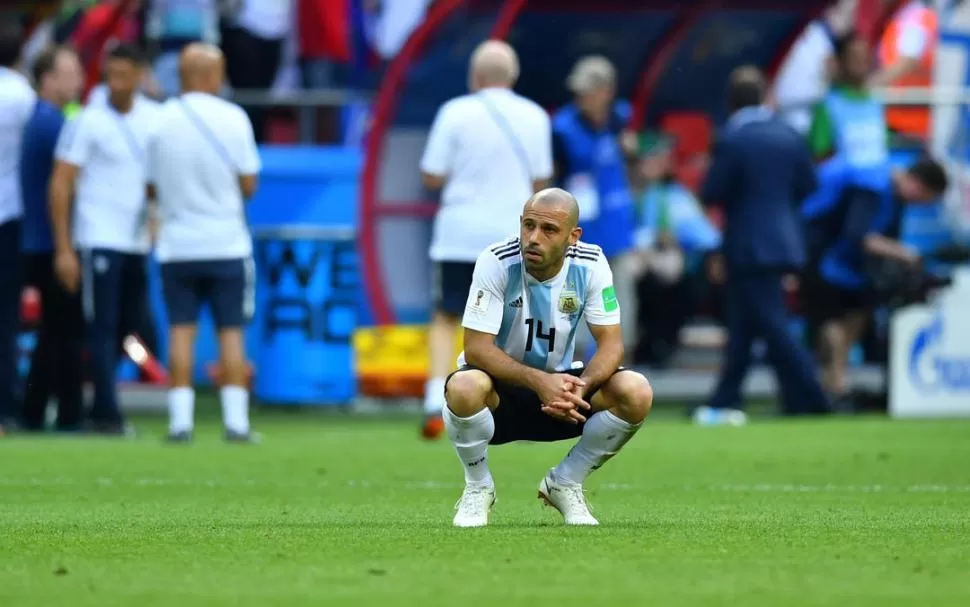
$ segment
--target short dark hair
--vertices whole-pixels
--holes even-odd
[[[0,67],[12,68],[16,65],[20,58],[23,41],[23,30],[19,23],[12,19],[0,24]]]
[[[837,59],[840,64],[844,64],[847,58],[848,52],[854,43],[859,42],[865,42],[865,40],[859,33],[852,31],[840,37],[836,40],[835,49]]]
[[[32,68],[32,75],[36,86],[40,86],[45,75],[55,70],[57,58],[63,52],[76,53],[70,46],[54,46],[46,49],[39,54],[34,60]]]
[[[748,107],[762,105],[766,91],[766,84],[762,72],[754,66],[743,66],[736,69],[731,73],[728,91],[728,103],[732,112]]]
[[[918,160],[909,167],[908,172],[916,179],[927,188],[933,192],[941,195],[947,190],[949,182],[946,171],[940,163],[931,157],[923,157]]]
[[[108,59],[112,59],[125,60],[129,61],[137,66],[142,66],[145,62],[144,54],[137,46],[129,44],[119,44],[110,49],[107,56]]]

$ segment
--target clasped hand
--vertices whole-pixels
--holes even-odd
[[[587,383],[579,378],[568,374],[556,373],[544,375],[536,391],[540,399],[542,412],[555,418],[568,423],[577,424],[586,421],[586,417],[580,412],[591,410],[591,405],[583,399],[583,393]]]

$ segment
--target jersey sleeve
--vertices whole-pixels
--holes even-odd
[[[501,262],[490,250],[486,249],[478,258],[474,269],[472,283],[464,311],[462,325],[466,328],[494,335],[498,334],[502,322],[504,310],[504,297],[507,280],[507,273]]]
[[[596,261],[589,281],[585,311],[587,323],[594,325],[620,325],[620,309],[614,288],[612,272],[606,259],[601,253]]]
[[[453,148],[454,132],[454,105],[450,103],[439,109],[431,127],[425,149],[420,164],[421,171],[428,174],[438,176],[445,176],[450,173]]]
[[[65,126],[61,131],[55,150],[55,159],[82,168],[90,159],[94,149],[96,125],[92,115],[83,111],[79,116],[67,122]]]

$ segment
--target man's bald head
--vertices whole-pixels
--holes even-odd
[[[756,67],[748,65],[737,68],[730,74],[728,98],[729,105],[732,112],[748,107],[761,105],[764,101],[766,90],[766,81],[762,72]]]
[[[517,56],[513,48],[505,42],[497,40],[489,40],[479,45],[472,54],[470,65],[470,87],[474,90],[489,87],[502,87],[511,88],[517,80],[519,73],[519,64]]]
[[[187,92],[198,91],[216,94],[222,88],[225,64],[222,52],[217,46],[203,43],[191,43],[181,51],[179,67],[182,90]]]
[[[523,213],[533,210],[545,214],[560,215],[565,221],[567,229],[573,229],[578,225],[579,217],[579,211],[578,202],[572,194],[565,190],[558,188],[547,188],[536,193],[526,202]]]

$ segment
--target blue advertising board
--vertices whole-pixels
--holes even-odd
[[[258,191],[246,209],[254,239],[254,258],[256,270],[256,303],[254,316],[246,332],[247,355],[255,371],[254,395],[260,402],[287,404],[345,404],[354,398],[356,387],[351,341],[361,302],[356,245],[357,202],[362,160],[360,150],[343,148],[265,146],[260,149],[263,164]],[[207,310],[200,320],[196,356],[195,381],[201,386],[209,383],[208,367],[218,359],[216,334]],[[150,269],[150,294],[152,310],[159,335],[159,359],[167,359],[167,323],[157,265],[153,262]]]

